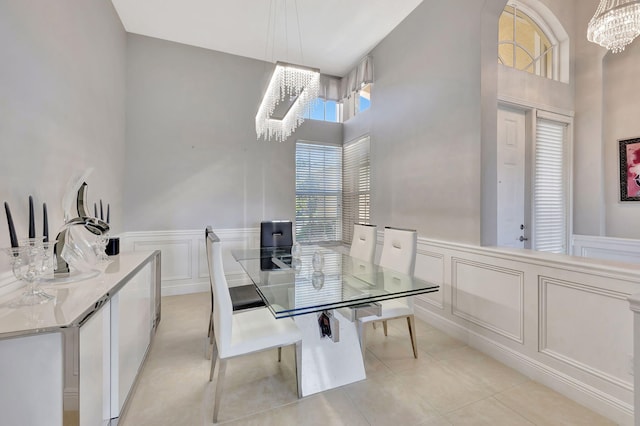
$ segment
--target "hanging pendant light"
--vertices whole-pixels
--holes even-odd
[[[640,0],[601,0],[595,14],[588,24],[587,39],[592,42],[596,43],[610,50],[614,53],[620,52],[640,34]]]
[[[320,81],[320,73],[318,69],[282,62],[277,62],[269,83],[257,112],[255,120],[257,139],[275,140],[281,142],[287,139],[304,120],[305,115],[309,113],[319,93]],[[300,56],[302,60],[302,43],[300,33],[300,27],[297,4],[297,0],[294,0],[296,22],[299,40]],[[275,29],[274,27],[272,49],[275,44]],[[284,12],[286,16],[287,4],[284,0]],[[271,28],[271,11],[268,22]],[[285,35],[287,32],[285,15]],[[288,35],[284,40],[288,44]],[[273,8],[273,0],[269,9]],[[273,19],[275,28],[275,13]],[[269,40],[269,30],[266,39]],[[287,53],[289,46],[285,46]]]
[[[268,140],[275,140],[281,142],[287,139],[300,124],[304,121],[304,117],[310,110],[319,93],[320,77],[319,70],[301,66],[278,62],[273,73],[269,84],[258,110],[256,117],[256,131],[258,139],[262,137]],[[283,102],[290,104],[284,116],[278,119],[273,116],[275,109]]]

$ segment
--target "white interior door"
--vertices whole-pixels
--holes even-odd
[[[498,185],[497,242],[499,246],[522,248],[528,247],[528,227],[525,221],[525,136],[526,128],[525,111],[500,106],[498,110],[497,141],[497,159],[498,169],[497,173]]]

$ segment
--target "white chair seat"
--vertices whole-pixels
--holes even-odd
[[[233,315],[232,322],[231,346],[219,349],[221,358],[231,358],[243,354],[265,350],[294,344],[302,339],[302,335],[295,322],[289,319],[275,319],[270,311],[266,308],[253,309],[255,310],[239,312]]]
[[[407,305],[406,299],[394,299],[390,300],[381,301],[381,316],[373,315],[360,318],[358,320],[364,323],[378,321],[382,321],[395,318],[408,316],[413,314],[413,310]]]

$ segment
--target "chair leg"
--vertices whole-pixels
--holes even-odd
[[[281,359],[282,347],[278,347],[278,362],[281,362]]]
[[[214,380],[213,379],[215,367],[218,357],[218,353],[217,346],[214,340],[213,348],[212,346],[211,362],[211,366],[209,382],[210,381]]]
[[[411,341],[414,357],[414,358],[418,359],[417,345],[415,333],[415,324],[414,315],[410,315],[408,316],[407,317],[407,322]]]
[[[301,340],[295,344],[295,352],[294,357],[295,359],[296,377],[297,390],[298,398],[302,398],[302,345]]]
[[[222,393],[222,386],[224,379],[226,368],[227,360],[220,359],[217,376],[215,390],[214,400],[213,419],[213,423],[216,423],[217,421]]]
[[[211,316],[209,326],[209,331],[208,338],[209,342],[206,348],[205,349],[205,355],[206,359],[211,359],[211,354],[210,350],[214,350],[210,347],[215,346],[215,336],[213,326],[213,321]]]
[[[385,337],[389,334],[388,333],[387,320],[384,320],[383,323],[383,329]]]

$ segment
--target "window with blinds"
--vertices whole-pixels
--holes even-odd
[[[567,205],[568,201],[567,180],[565,173],[566,152],[565,147],[565,134],[566,124],[538,118],[536,128],[535,164],[533,208],[534,238],[533,245],[535,250],[557,253],[567,253]]]
[[[303,242],[341,241],[342,198],[342,146],[337,146],[297,142],[296,147],[296,241]]]
[[[371,195],[370,172],[370,138],[367,136],[345,145],[343,149],[343,202],[342,217],[343,231],[342,229],[343,242],[350,244],[353,236],[353,223],[369,223],[370,219]]]

